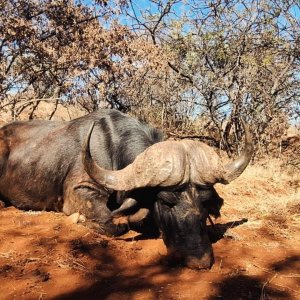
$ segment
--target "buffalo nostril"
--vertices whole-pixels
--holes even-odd
[[[168,255],[166,258],[166,262],[170,265],[174,266],[175,265],[184,265],[191,269],[199,270],[202,269],[210,269],[212,266],[214,262],[214,257],[212,249],[210,249],[206,252],[200,257],[197,255],[186,255],[184,254],[180,251],[173,249],[172,250],[168,249]]]
[[[210,269],[212,266],[214,262],[214,258],[213,253],[205,253],[201,258],[193,256],[188,256],[186,259],[186,265],[188,268],[195,269]]]

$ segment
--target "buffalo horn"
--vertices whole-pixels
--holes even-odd
[[[138,203],[135,199],[131,198],[127,198],[118,209],[114,210],[111,214],[113,217],[119,216],[124,214],[124,212],[136,206]]]
[[[118,176],[120,171],[116,171],[108,170],[104,169],[97,165],[97,164],[94,160],[91,155],[90,148],[90,141],[95,123],[94,121],[90,128],[85,142],[82,149],[82,160],[85,170],[94,181],[103,186],[115,190],[128,190],[125,182],[127,178],[124,178],[123,173]],[[128,171],[124,173],[128,173]]]
[[[92,157],[90,150],[90,141],[94,125],[93,123],[89,130],[87,137],[82,149],[82,160],[85,170],[92,179],[100,185],[117,191],[129,191],[134,189],[143,187],[168,186],[173,186],[187,182],[189,173],[187,169],[189,165],[187,161],[187,155],[182,145],[178,147],[172,147],[174,142],[170,142],[168,141],[155,144],[146,149],[146,150],[137,156],[133,163],[120,170],[108,170],[99,166]]]
[[[244,148],[242,153],[238,158],[224,166],[225,172],[224,178],[226,182],[227,183],[228,183],[240,176],[245,169],[249,163],[252,157],[254,149],[252,136],[248,127],[243,119],[241,119],[241,121],[245,134],[245,143]]]
[[[223,183],[228,183],[240,176],[249,163],[253,153],[253,141],[248,127],[243,120],[241,120],[245,133],[245,144],[243,152],[236,160],[223,166],[220,158],[212,148],[198,141],[187,140],[177,141],[165,141],[153,145],[137,156],[133,163],[121,170],[107,170],[99,166],[94,160],[91,155],[90,148],[90,140],[94,125],[94,122],[90,129],[82,150],[82,160],[85,170],[93,180],[104,187],[118,191],[129,191],[137,188],[161,186],[166,187],[182,185],[189,182],[200,185],[212,185],[218,182]]]

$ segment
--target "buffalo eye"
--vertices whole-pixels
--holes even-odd
[[[170,207],[173,207],[177,202],[178,204],[178,196],[176,192],[162,191],[157,194],[158,201],[159,200],[164,204]]]

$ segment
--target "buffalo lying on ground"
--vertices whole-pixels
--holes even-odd
[[[218,195],[213,186],[216,182],[226,184],[238,177],[248,165],[253,152],[252,139],[247,126],[243,123],[245,134],[245,145],[243,153],[234,161],[224,166],[219,157],[212,148],[200,142],[191,140],[173,141],[163,141],[162,134],[157,130],[133,118],[114,110],[101,110],[68,122],[44,121],[13,122],[0,128],[0,197],[7,203],[22,209],[63,211],[67,215],[79,212],[90,222],[97,225],[99,231],[108,235],[121,235],[131,228],[143,232],[154,232],[159,229],[170,254],[181,258],[190,268],[209,268],[213,262],[213,253],[206,227],[206,220],[210,214],[218,215],[223,201]]]

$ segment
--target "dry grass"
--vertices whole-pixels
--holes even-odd
[[[62,120],[66,121],[82,116],[88,112],[81,108],[77,105],[63,105],[59,104],[51,120]],[[52,113],[55,109],[55,102],[41,102],[36,110],[35,109],[34,116],[35,119],[41,119],[48,120]],[[11,112],[7,111],[7,112],[2,111],[0,114],[0,126],[13,120],[12,119]],[[28,108],[25,108],[17,119],[24,120],[28,120],[29,115],[31,110]]]
[[[217,186],[218,190],[225,200],[225,204],[223,210],[224,214],[246,218],[249,220],[245,225],[255,228],[263,228],[270,234],[276,237],[281,237],[288,238],[290,234],[295,233],[300,227],[300,185],[299,187],[300,173],[295,173],[291,174],[287,172],[280,167],[280,161],[276,160],[270,160],[266,166],[255,165],[249,166],[242,175],[238,179],[227,186]]]

